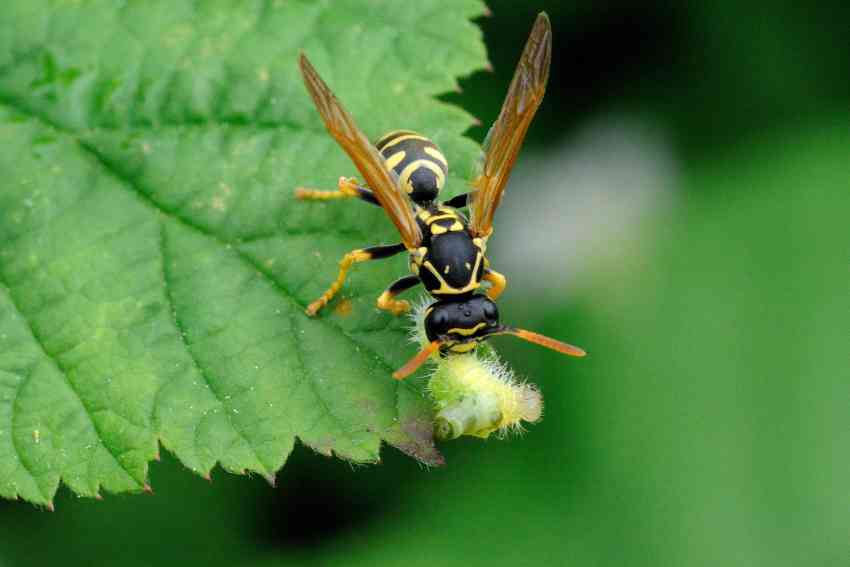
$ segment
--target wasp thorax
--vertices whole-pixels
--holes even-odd
[[[500,328],[498,310],[496,304],[485,295],[479,294],[475,294],[460,298],[454,298],[437,301],[429,308],[425,318],[425,328],[428,339],[432,341],[438,339],[444,342],[447,348],[456,352],[464,352],[474,347],[476,343]]]

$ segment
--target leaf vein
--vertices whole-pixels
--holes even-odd
[[[79,402],[99,443],[131,480],[141,488],[143,485],[119,458],[115,449],[105,442],[103,435],[95,419],[92,411],[78,391],[70,377],[67,370],[56,356],[48,350],[43,339],[37,331],[31,321],[20,307],[11,288],[0,273],[0,286],[7,294],[13,307],[27,326],[31,336],[41,352],[54,368],[58,372],[62,375],[71,392]]]
[[[290,334],[296,359],[301,369],[302,378],[299,383],[306,381],[324,413],[337,427],[341,432],[347,436],[351,444],[361,449],[366,453],[370,452],[366,447],[364,442],[355,440],[353,432],[349,430],[347,424],[332,411],[313,378],[312,372],[305,363],[300,342],[298,338],[298,333],[294,332]],[[293,311],[290,317],[290,321],[294,331],[298,328],[297,315]],[[318,422],[309,429],[314,429],[318,424]]]
[[[245,433],[232,418],[232,409],[226,399],[214,384],[214,380],[211,375],[209,369],[204,367],[194,353],[187,339],[187,329],[180,317],[175,299],[170,289],[173,285],[171,276],[168,267],[168,247],[164,224],[160,222],[160,233],[159,244],[163,283],[163,292],[169,309],[172,315],[172,320],[179,336],[183,348],[189,357],[195,369],[203,379],[208,389],[223,408],[229,425],[237,435],[249,448],[253,453],[255,457],[265,470],[259,472],[269,476],[271,468],[263,460]],[[197,433],[197,424],[195,428]]]
[[[9,434],[11,441],[12,447],[21,466],[33,481],[42,497],[49,503],[51,497],[44,492],[23,451],[20,447],[15,434],[17,418],[20,412],[18,405],[19,394],[32,378],[35,369],[30,368],[28,374],[16,385],[11,403],[10,427]]]
[[[50,119],[49,117],[0,96],[0,101],[9,105],[23,114],[46,124],[69,137],[86,154],[108,174],[113,177],[142,203],[153,211],[205,236],[214,240],[227,249],[234,251],[238,258],[252,267],[276,289],[281,297],[303,310],[307,307],[297,300],[294,295],[263,266],[234,245],[240,243],[227,240],[206,227],[196,223],[175,211],[170,210],[154,199],[143,187],[104,156],[94,147],[82,140],[72,131]],[[336,331],[341,336],[374,358],[385,370],[388,376],[395,370],[394,366],[382,355],[364,343],[359,342],[342,328],[326,318],[317,318],[316,320]],[[418,394],[413,385],[405,381],[396,383],[396,394],[397,402],[395,408],[396,418],[400,418],[398,400],[401,389],[406,389]]]

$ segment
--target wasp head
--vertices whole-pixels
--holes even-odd
[[[472,351],[479,342],[502,329],[499,323],[499,313],[496,304],[485,295],[474,294],[460,298],[454,298],[437,301],[428,308],[425,319],[425,329],[429,341],[440,340],[443,350],[457,353]]]
[[[499,322],[499,313],[495,303],[486,295],[472,294],[437,301],[428,307],[425,314],[424,325],[428,343],[402,367],[392,374],[394,378],[401,380],[413,373],[427,360],[438,352],[445,355],[468,353],[475,350],[479,343],[493,335],[512,335],[524,340],[570,356],[582,357],[586,354],[583,349],[531,331],[503,325]]]

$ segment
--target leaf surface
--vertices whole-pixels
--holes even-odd
[[[360,203],[300,203],[292,197],[295,185],[333,188],[338,177],[356,172],[323,128],[297,74],[296,55],[304,50],[371,138],[398,127],[427,132],[451,158],[450,189],[461,192],[478,148],[461,134],[474,122],[470,115],[433,97],[456,87],[456,78],[482,67],[487,61],[479,30],[469,20],[485,11],[478,0],[420,2],[415,10],[396,2],[191,2],[187,0],[137,3],[9,0],[0,16],[0,445],[0,495],[49,505],[61,481],[83,496],[147,488],[147,467],[163,445],[196,473],[207,476],[216,463],[233,472],[253,471],[271,480],[290,454],[296,437],[319,452],[359,462],[376,462],[382,440],[431,465],[442,461],[432,442],[429,406],[418,384],[391,381],[389,374],[409,357],[403,322],[374,309],[374,300],[387,284],[406,272],[405,258],[358,266],[338,299],[315,320],[302,312],[335,276],[338,258],[350,249],[399,239],[381,211]]]

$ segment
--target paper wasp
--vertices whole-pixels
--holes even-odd
[[[295,191],[298,198],[322,200],[355,197],[383,208],[400,233],[402,243],[353,250],[342,258],[338,276],[325,293],[306,308],[308,315],[314,316],[342,287],[348,271],[354,263],[389,257],[404,251],[409,253],[411,274],[395,281],[378,297],[377,306],[398,315],[409,310],[409,303],[394,297],[421,282],[436,301],[429,309],[425,324],[431,343],[394,375],[398,380],[409,375],[434,352],[470,352],[481,341],[495,334],[511,334],[569,355],[584,356],[583,350],[537,334],[500,325],[494,300],[505,290],[506,278],[490,268],[485,254],[487,241],[493,231],[493,219],[530,123],[544,96],[551,56],[551,27],[546,13],[540,13],[536,20],[522,54],[498,118],[485,139],[479,175],[472,181],[473,191],[442,203],[437,199],[446,179],[447,161],[433,142],[412,131],[395,131],[383,136],[374,146],[370,143],[303,53],[298,60],[306,87],[329,132],[346,152],[365,180],[364,187],[352,179],[341,178],[336,192],[300,188]],[[484,294],[476,293],[484,280],[490,283]],[[457,209],[469,207],[469,221]]]

